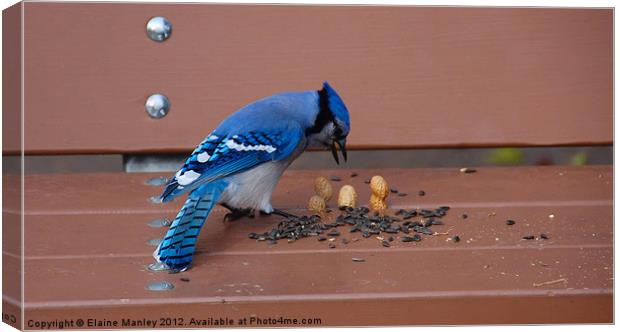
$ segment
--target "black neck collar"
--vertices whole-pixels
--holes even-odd
[[[306,130],[306,134],[310,134],[317,133],[321,132],[325,126],[329,123],[334,121],[334,116],[329,106],[329,98],[327,90],[324,88],[318,91],[318,103],[319,111],[315,120],[314,125]]]

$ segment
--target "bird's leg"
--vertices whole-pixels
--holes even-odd
[[[226,214],[224,217],[223,222],[228,222],[237,220],[243,217],[247,217],[254,218],[254,214],[252,209],[250,208],[242,209],[238,208],[234,208],[225,203],[223,203],[219,204],[232,212]]]
[[[282,210],[277,209],[273,209],[273,211],[267,215],[273,214],[281,216],[287,218],[291,218],[295,219],[299,218],[299,217],[293,214],[286,212]],[[260,212],[263,213],[265,212]]]

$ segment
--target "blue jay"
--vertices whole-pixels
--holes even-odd
[[[321,90],[278,94],[253,102],[227,117],[218,127],[199,144],[172,179],[168,183],[160,198],[162,202],[169,202],[175,197],[188,192],[189,195],[154,254],[155,259],[175,271],[184,271],[190,266],[194,252],[198,234],[214,205],[218,203],[232,211],[226,217],[235,218],[250,213],[276,214],[286,216],[292,215],[273,208],[271,204],[271,195],[284,170],[308,147],[331,149],[334,159],[339,163],[337,144],[346,162],[347,157],[345,145],[350,126],[348,110],[337,92],[325,81]]]

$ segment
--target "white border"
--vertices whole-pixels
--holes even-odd
[[[593,7],[609,8],[617,6],[615,1],[592,0],[588,1],[578,0],[566,0],[562,1],[552,0],[506,0],[500,1],[478,0],[446,0],[442,1],[424,0],[388,0],[384,1],[372,0],[341,0],[337,1],[323,0],[298,0],[276,1],[236,0],[207,1],[211,3],[233,3],[237,4],[278,3],[305,4],[322,4],[363,5],[408,5],[431,6],[479,6],[502,7]],[[22,107],[21,124],[22,136],[21,140],[22,154],[22,180],[21,184],[22,196],[22,204],[21,208],[22,216],[22,268],[23,270],[24,240],[23,218],[24,208],[23,193],[24,189],[23,176],[24,162],[23,158],[24,138],[24,66],[23,59],[24,49],[23,20],[24,8],[22,6],[22,65],[21,69],[22,81],[22,92],[21,97]],[[614,325],[554,325],[552,326],[529,326],[528,330],[534,331],[547,330],[575,331],[592,330],[612,330]],[[479,331],[483,330],[490,331],[512,331],[521,330],[522,326],[465,326],[458,329],[468,331]],[[615,82],[615,63],[617,59],[615,50],[617,30],[614,19],[614,110],[615,108],[615,97],[617,93]],[[168,1],[158,0],[142,1],[138,0],[132,2],[151,3],[159,3],[163,2],[176,3],[196,3],[196,1]],[[4,9],[18,2],[14,0],[0,0],[0,6]],[[441,331],[448,330],[448,327],[419,327],[414,329]],[[310,328],[304,330],[317,331],[336,331],[335,328],[324,328],[318,329]],[[395,331],[401,331],[413,329],[413,327],[398,327],[389,329]],[[208,331],[247,331],[247,329],[229,329],[223,330],[211,329]],[[22,273],[22,306],[24,300],[23,277]],[[8,326],[4,323],[0,325],[0,330],[6,330]],[[69,0],[57,2],[97,2],[95,1],[74,1]],[[617,138],[615,130],[616,120],[614,116],[614,142]],[[336,330],[339,331],[351,331],[351,327]],[[614,184],[614,197],[617,192],[616,182]],[[616,150],[614,145],[614,164],[616,160]],[[619,271],[616,266],[614,276]],[[619,236],[616,232],[614,240]],[[614,306],[615,314],[618,307]],[[616,174],[614,166],[614,178]],[[287,331],[291,329],[279,329]],[[174,331],[172,330],[159,330],[163,331]],[[2,139],[0,134],[0,144]],[[27,2],[36,2],[31,0]],[[0,88],[0,97],[2,93]],[[2,121],[0,116],[0,125]],[[0,255],[0,264],[2,259]]]

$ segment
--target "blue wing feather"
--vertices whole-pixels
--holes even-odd
[[[245,171],[267,161],[280,160],[289,156],[303,140],[303,130],[298,126],[292,125],[280,130],[262,131],[249,131],[245,133],[237,133],[226,135],[212,134],[200,144],[187,159],[184,165],[170,181],[161,196],[162,201],[168,201],[181,194],[192,190],[203,184],[237,173]]]

